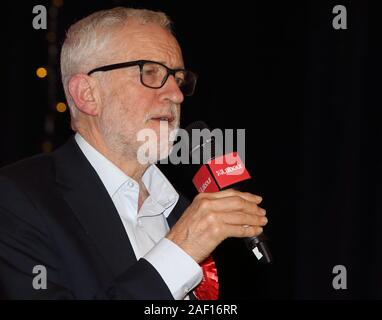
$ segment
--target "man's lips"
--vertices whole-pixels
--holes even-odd
[[[161,115],[156,115],[150,116],[150,120],[164,121],[168,121],[169,123],[173,121],[174,120],[174,116],[170,114],[163,114]]]

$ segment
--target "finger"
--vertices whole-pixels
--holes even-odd
[[[240,237],[238,238],[247,237],[255,237],[259,235],[263,232],[263,228],[261,227],[246,226],[232,225],[226,225],[224,230],[226,234],[226,238],[231,237]]]
[[[263,208],[259,207],[257,204],[246,200],[241,197],[235,196],[231,196],[233,197],[229,197],[214,199],[209,199],[205,201],[205,207],[206,211],[221,212],[241,212],[253,215],[265,216],[266,212]]]
[[[268,223],[268,219],[264,216],[252,215],[241,212],[230,212],[228,213],[216,213],[217,217],[216,219],[221,219],[224,223],[234,225],[238,225],[259,226],[264,226]]]
[[[237,196],[241,197],[246,200],[254,203],[259,204],[262,202],[262,197],[248,192],[243,192],[233,189],[226,189],[228,190],[218,191],[220,192],[209,193],[209,195],[213,198],[223,198],[228,197]]]
[[[263,200],[262,197],[248,192],[239,192],[237,195],[243,198],[248,201],[253,202],[256,204],[260,204],[262,201]]]

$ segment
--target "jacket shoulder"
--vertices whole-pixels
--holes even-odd
[[[42,198],[45,193],[53,186],[52,182],[54,178],[52,157],[48,154],[40,154],[35,156],[21,160],[12,164],[6,166],[0,169],[0,207],[11,209],[11,210],[27,212],[32,210],[36,203],[37,199]]]
[[[0,171],[0,178],[6,179],[11,181],[17,185],[24,186],[33,185],[37,187],[45,177],[51,176],[53,173],[53,160],[50,154],[40,154],[24,159],[18,161],[14,163],[1,168]]]

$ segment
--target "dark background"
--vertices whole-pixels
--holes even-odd
[[[196,95],[186,100],[183,106],[183,126],[201,118],[214,128],[246,128],[246,160],[248,169],[254,178],[250,190],[263,196],[270,223],[266,228],[275,260],[272,266],[261,265],[246,250],[240,241],[230,240],[217,250],[222,298],[323,299],[373,299],[382,297],[382,278],[381,137],[380,113],[381,99],[381,15],[376,1],[254,1],[214,2],[207,5],[208,1],[152,1],[64,0],[62,5],[50,12],[47,31],[32,29],[32,6],[39,4],[52,7],[51,1],[2,1],[1,50],[0,165],[5,165],[31,155],[56,148],[70,136],[69,113],[55,112],[55,103],[65,100],[59,77],[58,56],[64,33],[70,24],[94,11],[120,5],[164,10],[175,22],[175,31],[183,49],[186,65],[200,75]],[[194,193],[186,168],[163,166],[169,178],[179,190],[192,197]],[[337,3],[347,7],[348,30],[334,30],[332,26],[333,8]],[[334,265],[344,265],[347,269],[347,290],[333,290]],[[48,78],[38,79],[34,71],[40,66],[48,67]],[[55,32],[56,40],[47,41],[47,32]]]

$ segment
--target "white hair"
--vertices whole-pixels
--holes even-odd
[[[76,107],[68,89],[68,83],[72,76],[79,73],[87,73],[93,68],[100,66],[108,57],[107,48],[112,38],[110,34],[123,27],[128,22],[129,18],[133,18],[142,24],[155,23],[172,32],[171,21],[165,13],[161,12],[157,12],[145,9],[136,9],[121,7],[117,7],[112,9],[95,12],[72,25],[67,32],[66,37],[61,50],[61,75],[66,98],[69,106],[72,120],[72,128],[73,122],[76,116]]]

